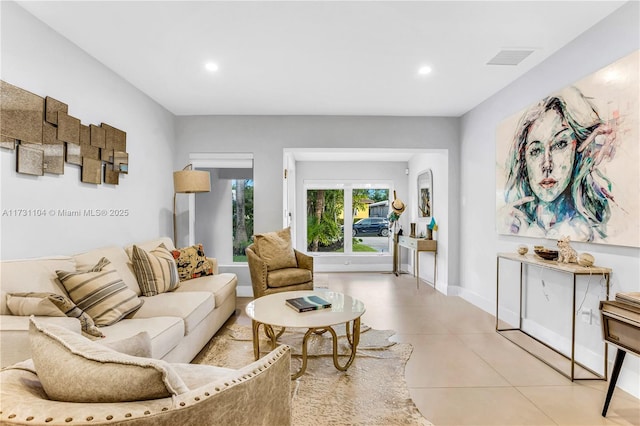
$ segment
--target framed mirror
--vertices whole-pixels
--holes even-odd
[[[418,218],[427,218],[432,216],[433,212],[433,178],[431,169],[428,169],[418,175],[417,179],[418,197]]]

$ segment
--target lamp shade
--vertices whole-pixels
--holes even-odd
[[[189,193],[208,192],[211,190],[210,183],[210,174],[208,171],[187,170],[173,172],[174,188],[174,193]]]

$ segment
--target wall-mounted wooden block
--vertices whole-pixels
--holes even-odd
[[[105,123],[101,123],[101,127],[105,129],[105,147],[107,150],[126,151],[126,132],[109,125]]]
[[[115,170],[117,170],[121,173],[128,173],[128,153],[119,151],[114,151],[113,153],[112,162]]]
[[[126,132],[123,131],[118,129],[114,129],[114,150],[124,152],[126,151]]]
[[[44,175],[44,152],[40,145],[34,144],[20,144],[17,148],[17,172],[19,173],[40,176]]]
[[[89,145],[90,145],[90,127],[85,125],[80,124],[80,144]]]
[[[3,148],[13,150],[16,148],[16,140],[12,138],[6,137],[2,135],[0,135],[0,148]]]
[[[101,127],[91,124],[90,127],[90,144],[95,147],[100,148],[106,148],[106,138],[105,129]]]
[[[82,152],[81,145],[78,145],[70,143],[66,143],[66,162],[70,164],[82,165]]]
[[[81,181],[86,183],[101,184],[102,180],[102,163],[100,160],[96,160],[89,158],[84,157],[83,160],[81,179]]]
[[[115,169],[114,165],[108,164],[105,167],[105,174],[104,179],[106,184],[111,184],[118,185],[119,183],[119,170]]]
[[[68,105],[51,97],[47,96],[45,99],[45,120],[50,123],[54,125],[58,125],[58,112],[68,113]]]
[[[3,118],[0,121],[0,134],[6,137],[30,143],[38,144],[42,143],[43,131],[42,122],[44,118],[44,98],[0,80],[0,116]]]
[[[80,120],[74,117],[70,116],[64,112],[58,111],[58,139],[61,141],[78,144],[80,143]]]
[[[58,128],[55,126],[43,120],[43,144],[58,144],[63,143],[58,140],[57,136],[58,132]]]
[[[96,160],[101,160],[101,157],[100,148],[95,147],[91,145],[87,145],[81,144],[83,145],[80,145],[81,152],[81,156],[84,158],[88,158]]]
[[[45,173],[54,174],[64,174],[64,142],[59,144],[48,144],[42,145],[44,152],[44,163],[43,168]]]

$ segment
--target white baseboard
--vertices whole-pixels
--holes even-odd
[[[640,374],[638,366],[640,361],[637,357],[627,356],[624,363],[616,386],[633,396],[640,399]],[[564,337],[529,320],[523,319],[523,328],[532,334],[537,336],[542,340],[557,348],[570,348],[570,339]],[[489,300],[467,289],[457,286],[448,286],[446,294],[461,297],[470,303],[495,316],[495,300]],[[580,362],[598,372],[602,372],[604,359],[604,354],[595,352],[589,348],[576,345],[576,352],[581,354]],[[515,312],[500,308],[500,319],[512,324],[519,324],[519,315]],[[612,370],[616,349],[609,346],[608,371]]]

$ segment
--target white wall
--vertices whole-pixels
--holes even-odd
[[[121,245],[171,234],[171,208],[174,140],[174,116],[128,83],[12,2],[1,2],[1,79],[43,97],[50,96],[69,105],[69,114],[80,119],[83,124],[107,123],[127,132],[130,172],[120,177],[120,186],[80,183],[80,166],[65,164],[65,175],[28,176],[16,172],[16,152],[0,148],[1,182],[1,210],[20,209],[44,209],[48,211],[62,209],[128,209],[128,217],[56,217],[49,214],[45,217],[1,217],[1,259],[60,254],[70,254],[105,245]]]
[[[410,221],[416,223],[417,233],[426,232],[426,227],[431,218],[419,218],[417,209],[418,199],[417,176],[429,168],[432,172],[433,184],[433,209],[432,214],[438,226],[438,230],[433,233],[433,237],[437,242],[437,263],[436,286],[441,292],[448,294],[450,263],[452,247],[457,247],[457,241],[451,239],[451,227],[458,217],[457,210],[449,210],[451,188],[449,184],[449,165],[448,152],[444,150],[414,155],[409,162],[409,202],[410,208],[408,217]],[[420,253],[419,263],[420,267],[419,274],[421,278],[433,284],[434,273],[432,253]],[[412,256],[403,253],[403,259],[410,258],[412,267]],[[457,281],[451,285],[457,286]]]
[[[449,209],[457,211],[459,180],[458,170],[459,156],[459,120],[455,118],[421,117],[372,117],[326,116],[182,116],[176,118],[176,131],[179,144],[177,157],[184,159],[180,163],[186,164],[190,153],[227,152],[254,153],[254,233],[265,232],[281,228],[284,222],[283,199],[283,153],[285,149],[306,148],[379,148],[410,149],[444,149],[448,151],[449,165]],[[449,250],[449,282],[458,283],[458,256]],[[458,217],[454,215],[450,220],[450,240],[457,241]]]
[[[521,78],[465,115],[461,124],[461,143],[460,180],[461,184],[460,259],[461,286],[458,290],[461,295],[491,313],[495,313],[496,262],[495,257],[496,252],[513,252],[519,244],[552,246],[556,241],[497,235],[495,225],[495,130],[502,120],[554,91],[573,83],[639,48],[640,41],[639,2],[630,2],[624,6],[572,42]],[[571,303],[566,286],[570,286],[570,277],[548,274],[544,277],[548,299],[544,295],[538,270],[528,277],[531,286],[527,309],[534,321],[537,332],[566,343],[569,331],[566,326],[571,317],[571,309],[567,312],[567,305]],[[611,294],[623,291],[640,291],[638,276],[640,269],[640,249],[580,243],[573,243],[578,252],[588,251],[595,256],[597,265],[612,267]],[[639,363],[637,357],[627,357],[619,383],[624,389],[640,397]],[[592,325],[579,322],[578,329],[580,337],[578,343],[587,352],[596,352],[602,340],[600,326],[595,320]],[[597,300],[602,289],[595,277],[585,300],[585,307],[598,312]],[[580,283],[579,296],[584,297],[588,279]],[[506,272],[508,279],[515,279],[514,274]]]

